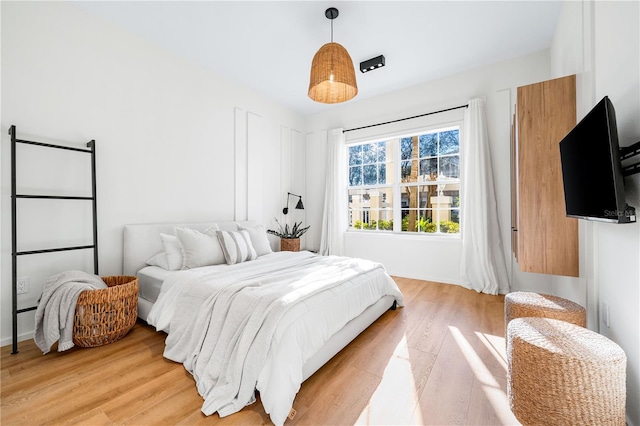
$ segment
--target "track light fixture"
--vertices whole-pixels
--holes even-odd
[[[362,73],[365,73],[385,66],[385,56],[381,55],[374,58],[364,61],[360,63],[360,69]]]

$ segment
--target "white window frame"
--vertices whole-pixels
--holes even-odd
[[[393,198],[393,231],[381,230],[359,229],[351,226],[351,220],[348,225],[348,232],[383,233],[391,233],[404,236],[421,236],[453,238],[460,238],[463,230],[458,233],[444,233],[438,232],[434,233],[422,232],[402,231],[402,187],[409,186],[416,186],[461,183],[462,179],[462,168],[459,169],[459,178],[437,181],[401,183],[401,153],[400,140],[407,137],[411,137],[434,132],[443,132],[455,129],[459,131],[459,145],[463,144],[463,121],[457,120],[452,122],[437,124],[426,127],[422,127],[405,132],[394,133],[376,136],[346,142],[346,162],[345,167],[347,175],[347,182],[349,182],[349,148],[353,146],[370,144],[385,141],[394,140],[394,169],[393,184],[379,184],[373,185],[347,186],[347,197],[349,197],[349,191],[358,189],[365,190],[373,189],[392,188]],[[349,203],[347,201],[347,217],[350,218],[352,210],[348,207]],[[440,158],[456,155],[456,154],[448,154],[438,157],[438,170]],[[462,147],[457,154],[458,156],[462,165],[461,153]],[[460,204],[451,210],[461,211]],[[433,212],[439,215],[439,208]],[[417,158],[419,164],[421,156]],[[426,159],[435,157],[422,157]]]

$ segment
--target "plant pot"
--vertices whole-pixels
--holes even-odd
[[[281,251],[292,251],[296,252],[300,251],[300,238],[291,239],[281,238]]]

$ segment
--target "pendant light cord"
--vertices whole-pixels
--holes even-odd
[[[339,13],[339,11],[335,8],[333,7],[326,9],[325,14],[326,18],[330,20],[331,22],[331,43],[333,43],[333,23],[334,19],[338,17]]]
[[[330,21],[331,21],[331,43],[333,43],[333,19],[334,21],[333,17]]]

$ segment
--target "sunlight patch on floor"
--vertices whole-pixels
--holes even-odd
[[[371,397],[368,404],[361,413],[355,424],[423,424],[423,420],[419,410],[414,410],[420,400],[416,388],[406,335],[402,337],[395,349],[386,366],[380,383]]]
[[[449,326],[450,331],[467,362],[474,374],[475,378],[481,387],[487,400],[493,409],[494,413],[500,420],[502,424],[512,424],[513,422],[510,411],[506,392],[500,384],[498,380],[486,365],[460,330],[454,326]],[[487,339],[479,339],[486,345],[488,342],[492,354],[500,361],[505,361],[497,350],[496,346]],[[502,339],[502,345],[504,345],[504,339]],[[496,341],[495,344],[501,344]],[[506,372],[506,363],[504,366]]]
[[[478,338],[485,346],[503,368],[506,375],[507,368],[505,339],[502,337],[483,333],[475,331],[475,333]]]

